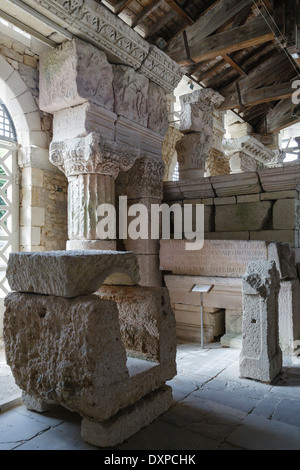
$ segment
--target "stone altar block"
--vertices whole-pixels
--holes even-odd
[[[22,272],[23,260],[27,270],[24,277],[27,292],[12,292],[5,298],[4,338],[8,364],[11,368],[17,384],[23,390],[24,404],[30,409],[43,412],[52,405],[60,405],[82,415],[81,433],[85,441],[100,447],[114,446],[128,438],[155,419],[169,408],[172,402],[172,389],[164,384],[176,374],[176,343],[175,320],[170,304],[167,289],[135,286],[102,286],[102,293],[88,293],[75,295],[64,285],[61,292],[72,296],[59,295],[53,282],[46,283],[57,274],[57,284],[60,276],[70,278],[73,270],[66,271],[66,265],[81,266],[74,274],[80,287],[80,272],[83,280],[89,270],[99,272],[98,281],[104,278],[99,259],[102,253],[89,251],[87,255],[68,252],[68,260],[61,260],[58,253],[44,253],[45,256],[29,260],[29,254],[15,253],[10,260],[10,285],[20,289],[21,281],[13,279],[17,276],[16,266]],[[109,275],[109,259],[117,273],[119,263],[122,269],[122,257],[117,261],[115,254],[103,253],[103,262]],[[100,287],[102,282],[93,283],[93,288],[83,284],[84,293]],[[135,255],[127,253],[133,269]],[[35,279],[40,276],[44,280],[39,285]],[[43,294],[37,293],[43,285]],[[92,256],[95,263],[93,268]]]
[[[240,373],[242,377],[249,378],[264,382],[270,382],[280,373],[282,365],[282,354],[279,346],[278,323],[278,295],[280,287],[280,278],[274,261],[261,261],[249,263],[247,272],[243,278],[243,332],[242,349],[240,357]]]

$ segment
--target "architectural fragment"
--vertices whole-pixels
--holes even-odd
[[[240,357],[240,373],[242,377],[249,378],[264,382],[271,382],[280,373],[282,365],[282,354],[279,345],[278,322],[278,295],[280,287],[279,275],[274,261],[256,261],[249,264],[247,272],[243,278],[243,320],[242,349]]]
[[[191,180],[200,178],[204,176],[207,157],[214,143],[213,130],[213,111],[223,100],[222,96],[210,89],[202,89],[180,97],[181,109],[181,118],[179,131],[185,135],[176,143],[176,150],[178,155],[179,169],[179,180]]]
[[[75,251],[67,250],[67,251],[20,253],[11,253],[9,258],[7,270],[7,278],[12,291],[26,292],[67,297],[67,298],[76,296],[93,294],[98,289],[108,276],[114,273],[124,273],[130,277],[134,283],[138,284],[139,280],[139,270],[136,257],[133,253],[127,252],[107,251],[95,250]]]
[[[111,110],[113,110],[114,103],[113,84],[113,73],[112,66],[108,61],[105,53],[88,44],[77,39],[72,41],[68,41],[64,43],[58,48],[41,55],[40,62],[40,106],[42,110],[50,113],[81,104],[87,101]]]
[[[100,447],[117,445],[148,424],[172,405],[172,389],[164,384],[176,375],[176,342],[175,321],[166,288],[144,288],[136,286],[126,289],[104,286],[97,294],[88,295],[103,283],[106,275],[113,271],[119,272],[124,258],[123,268],[134,276],[138,275],[134,254],[123,252],[95,252],[88,250],[84,252],[30,253],[17,253],[12,256],[10,268],[10,282],[13,289],[23,291],[10,293],[5,300],[4,336],[7,358],[17,384],[23,391],[24,403],[28,408],[37,411],[44,411],[52,405],[61,405],[82,415],[81,433],[84,440]],[[92,272],[97,279],[97,283],[91,278]]]

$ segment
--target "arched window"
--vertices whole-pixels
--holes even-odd
[[[6,270],[9,254],[11,251],[19,251],[19,202],[17,152],[17,142],[15,129],[11,118],[4,104],[0,100],[0,298],[4,298],[10,290],[6,278]]]

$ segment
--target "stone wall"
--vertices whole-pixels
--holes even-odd
[[[10,112],[17,132],[18,148],[18,162],[20,173],[18,178],[20,190],[20,251],[45,251],[65,248],[67,236],[67,181],[65,177],[49,160],[49,145],[52,139],[52,116],[40,110],[39,105],[39,54],[31,49],[30,40],[19,35],[19,40],[1,34],[0,41],[0,54],[2,74],[0,71],[0,97]]]
[[[299,188],[300,169],[298,165],[286,167],[272,168],[256,172],[226,175],[200,179],[196,181],[168,182],[164,183],[164,200],[169,204],[176,202],[182,204],[205,204],[205,239],[228,240],[258,240],[288,243],[291,248],[300,248],[300,211]]]

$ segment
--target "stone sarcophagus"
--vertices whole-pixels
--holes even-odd
[[[176,345],[175,322],[166,287],[139,287],[136,255],[128,252],[110,252],[93,250],[79,252],[15,253],[11,255],[8,265],[8,278],[13,291],[5,298],[4,337],[7,359],[17,383],[22,390],[24,403],[31,410],[44,411],[53,405],[60,405],[82,415],[81,434],[86,442],[101,447],[117,445],[148,424],[169,408],[172,402],[172,389],[165,383],[176,375]],[[103,285],[105,277],[117,272],[128,275],[121,286]],[[131,285],[126,285],[129,276],[132,281]]]

